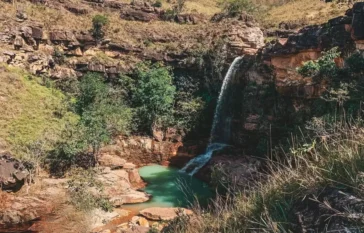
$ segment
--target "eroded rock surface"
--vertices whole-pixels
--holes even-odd
[[[26,163],[25,164],[20,161],[9,155],[0,155],[0,186],[2,190],[11,190],[15,191],[20,189],[30,174],[28,170],[29,169],[31,168],[31,165]]]
[[[140,211],[139,213],[146,218],[150,220],[159,221],[165,221],[172,220],[178,216],[181,215],[192,215],[193,213],[192,211],[184,208],[167,208],[155,207],[151,207],[153,208],[148,208]]]

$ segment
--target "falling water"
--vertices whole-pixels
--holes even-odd
[[[205,153],[196,157],[188,162],[181,170],[183,172],[190,173],[188,174],[193,175],[198,171],[209,161],[214,151],[220,150],[225,147],[229,140],[230,136],[231,121],[231,117],[228,113],[228,108],[232,107],[226,103],[228,100],[229,85],[230,85],[232,77],[234,77],[237,70],[239,66],[239,62],[241,61],[243,57],[237,57],[230,66],[228,71],[223,81],[217,104],[215,111],[214,116],[212,127],[210,135],[210,140]]]

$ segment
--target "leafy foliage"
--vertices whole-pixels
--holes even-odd
[[[335,78],[337,75],[339,69],[338,68],[334,60],[340,56],[340,52],[339,52],[337,47],[334,47],[328,51],[323,53],[322,57],[314,61],[309,61],[305,63],[304,64],[304,65],[297,70],[300,74],[306,77],[313,77],[320,80],[320,79],[325,78]]]
[[[83,134],[83,138],[92,148],[94,155],[97,155],[100,148],[101,144],[109,141],[113,135],[120,134],[128,134],[131,127],[132,111],[124,104],[119,92],[114,92],[112,88],[107,85],[99,74],[89,73],[83,77],[80,83],[80,92],[76,102],[76,112],[81,116],[79,129]]]
[[[91,210],[95,208],[100,208],[108,212],[112,211],[113,207],[111,203],[102,195],[103,187],[102,183],[95,179],[96,172],[92,169],[87,170],[76,168],[71,171],[71,178],[68,182],[68,191],[71,197],[70,202],[78,209],[86,212]],[[93,189],[96,191],[91,192],[91,189]]]
[[[234,17],[243,12],[244,11],[251,13],[257,10],[257,8],[254,3],[250,0],[220,0],[218,4],[223,10],[223,12],[230,16]]]
[[[162,2],[160,0],[156,0],[158,1],[154,1],[156,2],[154,3],[153,4],[154,7],[158,7],[158,8],[162,7]]]
[[[105,34],[103,28],[105,26],[109,23],[109,21],[107,17],[103,15],[95,15],[92,20],[93,27],[92,32],[93,30],[93,36],[98,40],[102,39],[103,38]]]
[[[122,77],[121,79],[123,83],[128,83],[131,89],[130,96],[131,94],[131,103],[135,110],[138,117],[137,122],[139,129],[145,132],[150,131],[151,127],[156,125],[161,126],[167,125],[170,120],[171,122],[172,115],[172,111],[175,98],[176,90],[172,83],[173,79],[170,68],[162,66],[161,64],[140,63],[137,67],[134,73],[134,79],[132,80],[127,77]]]

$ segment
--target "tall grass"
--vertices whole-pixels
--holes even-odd
[[[288,151],[282,148],[276,148],[274,156],[267,161],[267,173],[263,179],[257,181],[252,191],[248,192],[239,191],[236,195],[236,190],[231,191],[224,197],[218,196],[208,211],[196,208],[197,217],[190,220],[187,228],[184,232],[192,233],[197,232],[235,233],[244,232],[296,232],[300,224],[295,214],[295,208],[308,197],[316,197],[328,187],[344,190],[354,197],[364,195],[363,183],[364,161],[363,147],[364,143],[364,123],[362,119],[350,119],[325,117],[323,118],[313,118],[300,133],[290,139],[290,146]],[[345,210],[335,210],[329,202],[322,203],[333,216],[339,216],[345,220],[361,223],[361,219],[354,219],[355,213],[349,208]]]

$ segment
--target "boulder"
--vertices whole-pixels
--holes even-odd
[[[68,4],[64,6],[65,8],[66,9],[71,12],[75,14],[80,15],[86,14],[90,11],[88,9],[82,6],[75,4]]]
[[[132,20],[146,22],[150,22],[150,21],[158,19],[158,15],[154,13],[149,13],[141,9],[129,7],[128,8],[122,9],[120,14],[120,18],[123,19],[128,20]]]
[[[58,65],[54,67],[56,68],[50,70],[50,77],[53,79],[68,79],[77,77],[77,76],[76,72],[72,69],[64,67],[58,66]]]
[[[149,228],[150,226],[149,222],[146,218],[142,217],[139,217],[139,218],[137,222],[140,226]]]
[[[144,209],[139,212],[140,214],[141,215],[150,220],[159,221],[165,221],[172,220],[177,217],[181,215],[192,215],[193,213],[192,211],[184,208],[165,208],[157,207],[154,207],[150,208]]]
[[[52,31],[49,33],[49,37],[52,42],[67,42],[76,41],[76,38],[73,32],[69,31],[59,30],[54,30],[56,31]]]
[[[121,9],[126,6],[127,6],[127,4],[119,1],[111,0],[105,0],[104,2],[104,6],[107,7],[117,9]]]
[[[134,168],[135,169],[130,169],[128,170],[129,180],[131,184],[138,185],[143,183],[143,181],[140,176],[138,169]]]
[[[31,165],[26,163],[22,163],[22,162],[9,155],[0,155],[0,187],[4,190],[9,190],[16,191],[20,189],[23,185],[25,181],[28,177],[29,173],[28,169],[31,169]]]
[[[14,40],[13,46],[14,44],[14,49],[18,50],[23,47],[24,43],[24,39],[20,36],[16,36]]]
[[[0,193],[0,232],[2,225],[12,225],[24,223],[38,219],[43,214],[49,213],[51,209],[49,203],[46,202],[38,198],[34,197],[19,197],[6,193]]]
[[[175,16],[174,21],[181,24],[197,24],[202,20],[202,16],[197,14],[179,14]]]
[[[113,168],[120,168],[124,166],[125,163],[126,165],[126,160],[119,157],[120,156],[115,155],[105,154],[101,154],[98,159],[99,160],[99,164],[102,166]]]
[[[121,206],[122,204],[140,203],[148,201],[151,197],[149,195],[143,192],[137,191],[132,189],[132,186],[129,180],[129,172],[123,169],[115,170],[111,170],[108,166],[101,171],[101,173],[95,178],[103,184],[104,188],[102,192],[104,196],[108,197],[115,207]]]
[[[150,200],[150,195],[147,194],[147,193],[134,190],[130,189],[127,189],[125,193],[117,194],[113,194],[110,199],[110,200],[113,204],[113,206],[118,207],[122,206],[124,204],[134,204],[146,202],[149,200]]]

